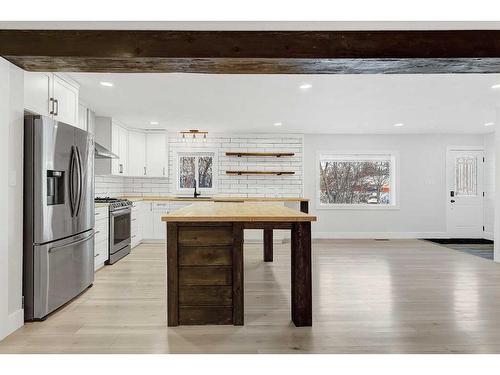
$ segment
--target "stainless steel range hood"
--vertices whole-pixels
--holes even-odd
[[[119,159],[119,156],[118,156],[107,149],[103,146],[96,142],[94,142],[95,150],[95,158],[100,159]]]

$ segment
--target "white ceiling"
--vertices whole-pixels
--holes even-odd
[[[217,132],[357,133],[484,133],[493,131],[496,126],[484,127],[485,122],[495,122],[495,108],[500,106],[500,89],[494,90],[490,86],[500,83],[500,74],[426,75],[216,75],[192,74],[125,74],[71,73],[71,77],[81,84],[81,98],[90,105],[98,115],[111,116],[128,126],[140,128],[164,128],[174,131],[192,128]],[[312,88],[304,91],[298,87],[304,83],[312,84]],[[103,87],[99,81],[113,82],[114,87]],[[274,122],[282,122],[282,127],[274,127]],[[405,123],[402,127],[394,127],[394,123]],[[159,125],[151,125],[150,121],[158,121]]]

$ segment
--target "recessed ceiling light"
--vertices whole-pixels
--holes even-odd
[[[157,121],[151,121],[150,124],[153,125],[157,125],[160,123]]]
[[[101,85],[107,87],[112,87],[113,85],[113,83],[104,81],[100,82]]]
[[[486,123],[483,125],[487,127],[495,125],[495,123],[491,122],[487,122],[489,123]]]
[[[276,122],[275,121],[274,126],[279,127],[283,125],[282,122]]]
[[[500,89],[500,84],[495,84],[490,87],[493,89]]]
[[[405,125],[402,123],[397,123],[392,126],[397,127],[401,127]]]
[[[312,88],[312,84],[306,83],[305,83],[301,85],[300,84],[299,88],[304,90]]]

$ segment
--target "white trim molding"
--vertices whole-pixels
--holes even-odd
[[[312,232],[312,238],[315,239],[414,239],[437,238],[449,238],[446,232]]]
[[[399,152],[388,150],[334,150],[324,150],[316,152],[315,166],[315,208],[319,210],[399,210],[399,194],[398,190],[400,185],[399,180],[400,173],[399,168]],[[377,157],[389,157],[391,162],[390,169],[390,188],[391,204],[325,204],[320,202],[320,160],[323,155],[327,155],[333,159],[344,160],[352,160],[359,159],[359,156],[374,159]]]
[[[192,193],[193,188],[185,188],[183,189],[179,187],[180,176],[179,173],[179,158],[183,156],[192,156],[197,157],[204,156],[208,156],[212,158],[212,188],[197,188],[200,193],[205,194],[216,194],[218,187],[218,178],[219,174],[218,169],[218,150],[209,148],[193,148],[187,147],[184,149],[174,150],[173,154],[174,160],[173,159],[175,172],[172,174],[175,176],[174,189],[177,194],[181,194]],[[196,172],[198,169],[196,166]]]

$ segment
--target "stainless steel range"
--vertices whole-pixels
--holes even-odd
[[[131,249],[131,216],[132,202],[128,200],[124,199],[111,198],[107,197],[103,198],[97,197],[94,202],[101,203],[109,203],[109,257],[106,264],[110,265],[115,263],[130,253]]]

